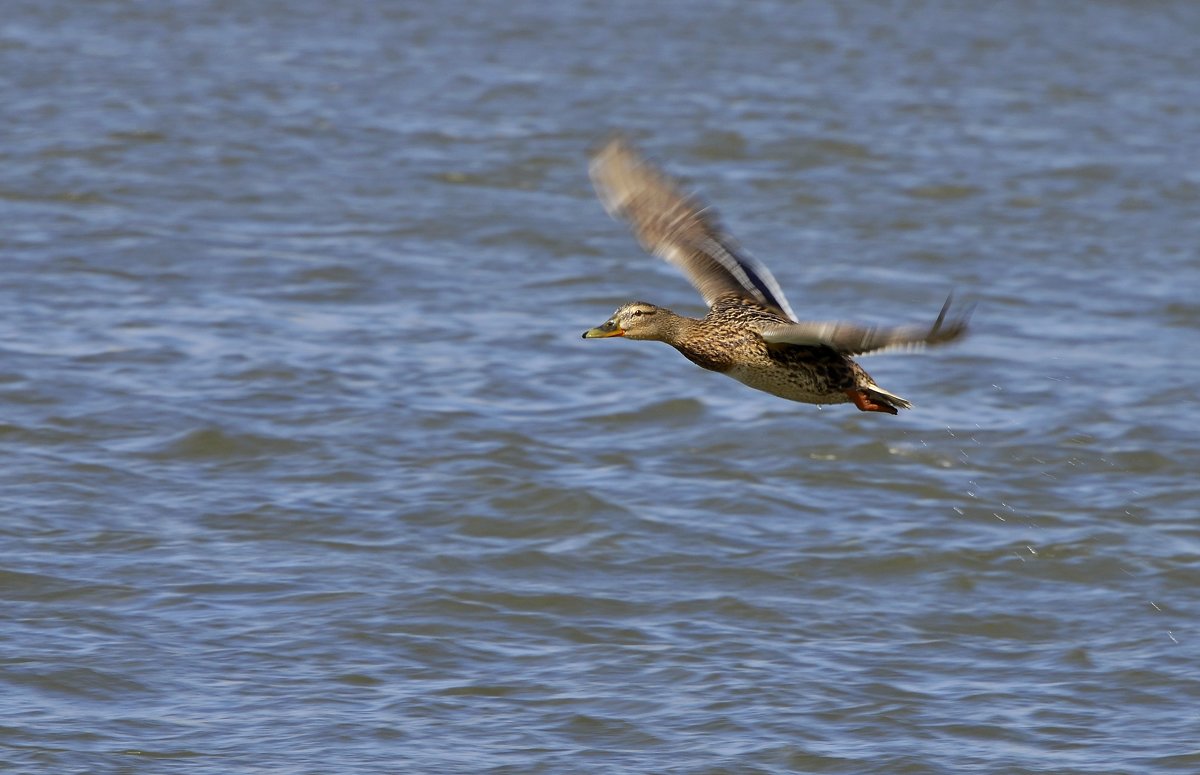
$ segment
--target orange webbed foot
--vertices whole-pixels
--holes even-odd
[[[869,412],[881,412],[894,415],[898,414],[898,410],[894,407],[885,403],[879,403],[870,398],[865,392],[857,389],[846,389],[845,393],[860,411]]]

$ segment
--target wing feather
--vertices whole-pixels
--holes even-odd
[[[610,215],[627,220],[637,238],[645,249],[680,268],[710,306],[719,298],[732,293],[756,302],[794,321],[796,317],[777,282],[765,265],[743,252],[730,236],[721,231],[715,211],[705,207],[694,197],[684,194],[674,180],[645,159],[623,139],[618,137],[611,140],[592,156],[589,171],[599,198]]]
[[[759,326],[759,333],[767,343],[807,345],[824,345],[848,355],[855,355],[900,350],[914,351],[951,342],[965,334],[971,312],[970,308],[947,323],[946,317],[952,302],[952,296],[947,299],[933,325],[928,328],[920,326],[879,327],[839,321],[811,322]]]

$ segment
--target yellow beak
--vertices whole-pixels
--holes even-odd
[[[583,338],[601,338],[620,337],[625,335],[625,330],[619,327],[612,319],[598,327],[590,329],[583,334]]]

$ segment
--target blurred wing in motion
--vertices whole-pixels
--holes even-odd
[[[970,308],[949,322],[945,320],[952,301],[952,295],[946,301],[931,328],[921,326],[877,327],[845,322],[799,322],[791,324],[767,325],[759,328],[760,335],[770,344],[824,345],[847,355],[856,355],[893,350],[914,351],[951,342],[965,334],[971,312]]]
[[[791,320],[797,320],[776,280],[762,263],[741,251],[733,240],[721,231],[714,211],[704,207],[694,198],[682,193],[674,180],[644,158],[622,138],[617,136],[592,155],[589,171],[600,200],[610,215],[628,220],[636,237],[645,249],[679,267],[710,307],[718,298],[732,294],[751,300]]]

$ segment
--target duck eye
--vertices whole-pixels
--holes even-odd
[[[633,316],[640,316],[644,315],[643,310],[637,309],[632,312]]]

